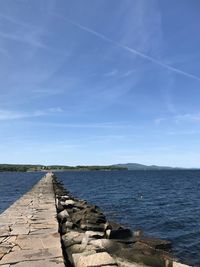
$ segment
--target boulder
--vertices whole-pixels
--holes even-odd
[[[67,195],[62,195],[64,196],[60,196],[60,200],[65,202],[65,201],[70,199],[71,198]]]
[[[91,251],[87,251],[80,253],[76,253],[72,254],[72,261],[74,266],[77,266],[77,263],[80,258],[80,257],[85,256],[91,255],[96,253],[96,251],[94,250],[89,250]]]
[[[101,212],[97,206],[87,206],[86,208],[80,209],[77,211],[76,212],[73,208],[73,212],[71,214],[72,221],[79,227],[82,224],[101,224],[106,222],[106,218],[104,214]],[[77,206],[74,207],[77,209]],[[89,228],[88,230],[90,230]]]
[[[106,236],[107,234],[108,238],[113,239],[118,239],[129,238],[133,236],[132,231],[130,229],[126,229],[110,230],[110,229],[106,231]]]
[[[85,231],[97,231],[104,232],[104,228],[105,228],[104,224],[97,224],[85,223],[81,224],[83,223],[80,224],[80,229],[84,230]]]
[[[101,252],[103,253],[98,253],[86,256],[82,256],[78,259],[76,267],[95,267],[111,265],[113,266],[117,266],[116,263],[116,261],[106,252]]]
[[[89,243],[90,244],[96,247],[96,248],[103,249],[108,252],[108,253],[117,255],[119,253],[117,252],[121,250],[121,249],[126,247],[126,245],[120,243],[113,240],[105,239],[93,239],[95,240],[90,240]]]
[[[58,220],[61,220],[59,221],[64,222],[68,220],[69,218],[69,212],[68,214],[67,210],[62,210],[64,211],[59,212],[57,216]]]
[[[135,244],[130,247],[125,247],[117,251],[117,253],[114,253],[117,257],[122,258],[122,259],[130,262],[134,262],[141,263],[148,266],[161,267],[166,267],[165,263],[166,261],[165,260],[167,256],[164,251],[157,250],[145,244],[140,242],[136,242]]]
[[[173,263],[173,267],[193,267],[191,266],[177,262],[174,261]]]
[[[57,205],[56,206],[58,214],[59,213],[64,210],[64,208],[62,204],[58,201]]]
[[[86,201],[82,200],[80,201],[76,201],[75,203],[75,207],[80,208],[78,209],[83,209],[87,208],[88,205]]]
[[[93,231],[86,231],[85,234],[86,235],[91,238],[103,238],[104,237],[104,233],[103,232]]]
[[[66,222],[62,224],[61,229],[61,233],[64,234],[68,232],[70,230],[74,228],[74,224],[72,222],[68,221],[67,221]]]
[[[81,232],[70,230],[72,231],[67,232],[66,234],[62,236],[62,241],[65,247],[66,248],[75,244],[81,244],[82,242],[82,240],[85,235],[84,233],[79,233]]]
[[[123,229],[125,228],[121,225],[115,222],[111,221],[107,221],[106,226],[106,231],[107,229],[116,230]]]
[[[139,242],[143,243],[153,248],[163,250],[169,251],[170,249],[171,251],[172,245],[171,241],[165,240],[154,238],[143,238],[139,240]]]
[[[71,246],[66,249],[66,252],[68,256],[69,261],[72,263],[73,261],[73,256],[71,255],[76,254],[87,252],[91,252],[90,251],[93,253],[97,251],[96,250],[94,246],[92,245],[79,244],[75,244]]]

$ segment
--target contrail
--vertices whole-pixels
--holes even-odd
[[[131,53],[139,56],[142,58],[143,58],[160,66],[169,70],[185,76],[189,78],[194,79],[198,81],[200,81],[200,77],[194,75],[172,66],[162,62],[163,61],[158,60],[153,57],[147,55],[139,51],[124,45],[111,39],[100,33],[82,25],[67,18],[63,18],[62,16],[62,18],[78,28],[90,33],[102,39]]]

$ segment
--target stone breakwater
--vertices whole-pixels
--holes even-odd
[[[54,175],[54,189],[56,196],[57,217],[59,224],[59,232],[60,232],[63,251],[66,261],[69,266],[82,267],[116,266],[123,267],[129,267],[133,266],[137,267],[142,266],[167,267],[186,267],[187,265],[179,263],[170,253],[171,249],[171,241],[145,237],[140,230],[133,232],[129,229],[125,228],[121,225],[115,222],[108,221],[106,217],[100,209],[99,207],[90,204],[86,201],[75,198],[64,188]]]
[[[138,267],[142,266],[167,267],[188,267],[180,263],[170,254],[171,245],[170,241],[144,237],[141,231],[132,231],[115,222],[109,221],[99,207],[90,204],[83,200],[75,198],[66,190],[53,173],[48,173],[28,192],[18,200],[0,215],[0,267],[41,267],[39,266],[58,267],[102,267]]]
[[[35,186],[0,215],[0,267],[38,267],[42,266],[55,267],[53,266],[64,267],[64,264],[60,240],[60,236],[58,232],[58,223],[56,217],[55,197],[52,180],[53,176],[49,173],[38,182]]]

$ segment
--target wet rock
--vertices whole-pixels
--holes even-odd
[[[106,230],[106,236],[110,239],[114,239],[124,242],[122,241],[132,242],[134,241],[133,234],[131,230],[129,229],[123,229],[113,230],[110,229]]]
[[[158,239],[156,238],[143,238],[139,240],[139,242],[143,243],[153,248],[163,250],[169,251],[170,249],[171,251],[172,245],[171,241]]]
[[[75,207],[80,208],[78,209],[83,209],[87,208],[88,205],[86,201],[82,200],[80,201],[76,201],[75,203]]]
[[[58,214],[59,213],[63,211],[64,209],[63,205],[59,202],[58,203],[56,206]]]
[[[107,221],[106,226],[106,231],[108,229],[115,230],[124,229],[124,227],[118,223],[111,221]]]
[[[80,210],[76,212],[71,213],[71,217],[73,222],[78,226],[88,224],[102,224],[106,222],[106,218],[104,214],[95,206],[91,206]],[[85,230],[87,230],[86,228]],[[90,230],[89,228],[88,230]]]
[[[125,247],[120,250],[119,249],[115,255],[118,257],[128,261],[133,262],[141,263],[148,266],[161,267],[165,267],[165,258],[166,256],[164,250],[163,252],[158,250],[156,250],[143,243],[138,242],[130,247]]]
[[[84,230],[85,231],[97,231],[104,232],[105,226],[104,224],[97,224],[83,223],[84,224],[80,224],[80,229]]]

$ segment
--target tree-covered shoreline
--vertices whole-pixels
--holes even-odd
[[[0,172],[4,172],[8,171],[11,172],[22,172],[41,171],[50,171],[52,170],[57,171],[55,170],[62,171],[98,171],[103,170],[107,171],[120,170],[126,170],[127,168],[116,166],[111,166],[113,165],[107,166],[100,166],[96,165],[90,166],[75,166],[55,165],[47,165],[49,166],[41,165],[36,165],[10,164],[0,164]]]

